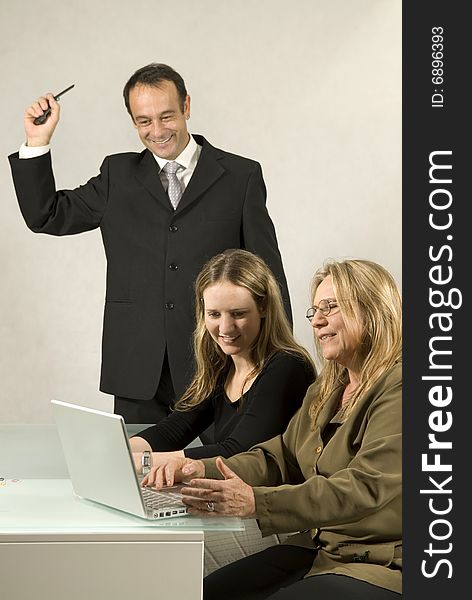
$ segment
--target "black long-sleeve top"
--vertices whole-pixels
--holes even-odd
[[[210,397],[192,410],[184,411],[177,410],[157,424],[137,434],[149,442],[153,451],[160,452],[181,450],[214,423],[214,443],[184,449],[184,456],[195,459],[222,456],[226,458],[238,453],[246,451],[252,446],[284,432],[291,418],[301,405],[307,389],[314,380],[315,376],[312,366],[299,357],[286,353],[276,353],[254,381],[248,391],[237,401],[231,402],[224,391],[224,382],[218,386]]]

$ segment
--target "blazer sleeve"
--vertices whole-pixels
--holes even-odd
[[[316,383],[308,389],[302,406],[291,419],[284,433],[279,434],[267,441],[256,445],[247,451],[234,456],[224,462],[233,470],[248,484],[252,486],[279,486],[287,482],[296,483],[305,481],[297,460],[296,450],[290,447],[286,440],[300,439],[299,432],[304,421],[307,417],[306,408],[310,405]],[[217,479],[222,479],[221,475],[215,464],[215,458],[204,460],[205,468],[205,477]]]
[[[355,523],[376,513],[398,498],[402,479],[401,450],[402,446],[401,427],[401,380],[392,383],[379,394],[369,405],[367,423],[361,440],[354,440],[358,449],[347,465],[327,477],[314,470],[313,475],[304,478],[296,466],[296,444],[299,448],[304,440],[297,440],[297,428],[306,430],[303,421],[309,418],[306,403],[292,420],[286,434],[256,448],[254,456],[250,456],[251,452],[237,456],[225,461],[239,476],[253,487],[256,503],[257,518],[263,535],[274,533],[300,531],[311,528],[343,528],[346,524]],[[209,464],[206,472],[209,477],[218,476],[213,464]]]
[[[402,445],[400,404],[398,390],[390,389],[374,402],[371,415],[358,452],[347,466],[328,477],[316,473],[304,482],[294,485],[286,484],[275,488],[255,487],[256,509],[261,530],[264,535],[277,531],[289,532],[303,530],[307,528],[329,528],[343,530],[345,525],[360,521],[383,509],[398,496],[402,480],[401,449]],[[291,507],[290,514],[286,510],[287,505]]]
[[[258,255],[268,264],[280,286],[286,312],[290,322],[293,323],[289,291],[276,236],[276,232],[266,206],[266,188],[262,173],[261,166],[254,162],[255,166],[249,177],[243,207],[242,230],[242,245],[245,249]]]
[[[20,159],[17,152],[9,157],[16,194],[23,217],[28,227],[36,233],[45,233],[59,236],[74,234],[91,230],[99,226],[107,205],[108,193],[108,159],[104,160],[99,175],[91,179],[84,185],[72,190],[63,190],[57,191],[52,167],[51,152],[38,157],[27,159]]]
[[[205,445],[185,450],[185,455],[190,458],[197,459],[217,456],[228,457],[238,453],[244,452],[254,445],[269,439],[285,430],[291,418],[301,405],[307,389],[314,379],[314,373],[310,366],[298,357],[287,354],[278,354],[271,360],[247,393],[242,406],[243,413],[237,424],[225,440],[218,443]]]

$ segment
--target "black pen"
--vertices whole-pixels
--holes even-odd
[[[47,107],[49,108],[40,116],[35,118],[34,120],[34,124],[36,125],[40,125],[44,123],[47,119],[49,116],[51,111],[51,107]],[[72,86],[67,87],[67,88],[56,95],[55,94],[54,98],[57,102],[63,94],[64,94],[75,86],[75,84],[70,85]]]

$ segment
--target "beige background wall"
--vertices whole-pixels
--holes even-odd
[[[297,0],[291,4],[281,0],[181,0],[177,3],[143,0],[136,3],[122,0],[0,1],[0,113],[2,121],[0,177],[2,210],[0,245],[1,292],[0,297],[0,422],[52,422],[48,400],[55,398],[112,411],[112,397],[98,392],[105,264],[99,231],[63,238],[35,235],[26,228],[18,209],[6,156],[17,150],[23,139],[22,115],[27,104],[46,91],[58,92],[74,82],[77,87],[61,99],[62,119],[53,141],[53,159],[58,187],[74,187],[95,175],[105,154],[142,149],[120,97],[124,83],[136,69],[152,61],[169,63],[183,75],[192,99],[191,131],[204,134],[212,144],[261,161],[268,190],[268,206],[275,224],[291,293],[297,338],[312,350],[311,333],[303,314],[309,304],[308,285],[314,270],[326,257],[352,257],[373,259],[386,266],[401,283],[401,0]]]

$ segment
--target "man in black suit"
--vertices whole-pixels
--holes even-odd
[[[167,65],[153,63],[136,71],[125,86],[123,94],[126,106],[145,149],[140,153],[123,153],[105,157],[98,175],[76,189],[56,191],[49,147],[61,110],[52,93],[40,98],[26,110],[24,121],[27,140],[18,153],[9,156],[17,196],[24,219],[31,231],[56,235],[67,235],[100,228],[107,258],[107,282],[103,331],[100,391],[115,395],[115,412],[123,415],[128,423],[154,423],[167,415],[176,397],[180,396],[189,382],[193,370],[192,333],[194,326],[193,283],[203,264],[214,255],[228,248],[244,248],[260,255],[272,269],[281,287],[287,312],[291,319],[290,301],[274,228],[266,208],[266,191],[260,166],[257,162],[216,149],[201,136],[188,134],[186,122],[190,115],[190,100],[182,77]],[[50,106],[50,117],[41,126],[33,123]]]

